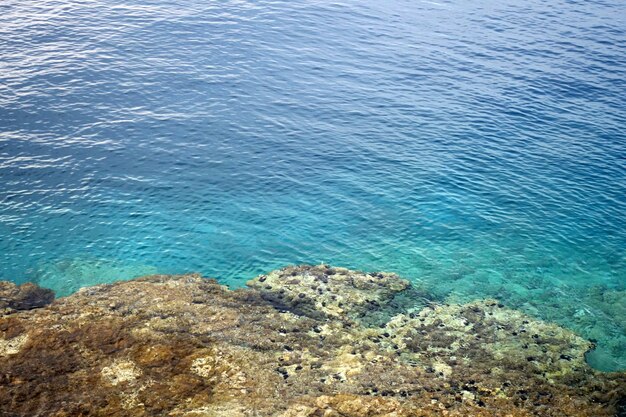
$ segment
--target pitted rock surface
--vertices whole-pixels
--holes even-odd
[[[253,279],[250,288],[231,291],[212,280],[195,275],[156,276],[87,288],[44,307],[25,311],[15,311],[0,318],[0,409],[6,416],[250,416],[297,417],[372,416],[614,416],[625,397],[626,378],[624,373],[607,374],[594,371],[584,362],[584,354],[592,345],[569,331],[522,314],[490,299],[467,304],[434,305],[415,309],[415,304],[376,327],[362,321],[363,315],[386,309],[412,287],[392,274],[368,274],[323,266],[288,268]]]

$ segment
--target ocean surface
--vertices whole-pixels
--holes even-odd
[[[555,321],[599,343],[587,360],[601,370],[626,369],[626,4],[623,0],[581,1],[501,1],[340,0],[336,1],[84,0],[1,1],[0,6],[0,279],[36,282],[66,295],[84,286],[152,273],[201,272],[235,288],[258,274],[293,263],[325,263],[359,269],[394,271],[431,291],[437,299],[453,302],[490,297],[544,319]]]

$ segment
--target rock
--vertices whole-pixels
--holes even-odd
[[[391,335],[387,342],[396,344],[406,357],[422,363],[429,363],[447,377],[460,370],[468,368],[483,368],[485,372],[510,372],[514,368],[527,375],[536,374],[549,381],[562,380],[585,371],[588,367],[584,359],[585,353],[595,347],[592,343],[577,336],[573,333],[556,325],[536,320],[520,312],[506,308],[495,300],[482,300],[462,305],[443,305],[425,308],[414,319],[403,315],[397,316],[386,325]]]
[[[314,266],[302,265],[304,266],[292,266],[260,276],[248,282],[248,286],[259,291],[265,299],[278,307],[285,308],[298,313],[317,318],[326,317],[337,319],[356,319],[381,310],[381,307],[388,305],[397,294],[407,290],[410,286],[409,282],[391,273],[376,273],[370,274],[362,272],[349,270],[345,268],[335,268],[324,265]]]
[[[378,327],[362,320],[371,310],[386,310],[413,289],[408,283],[391,274],[368,274],[331,267],[290,267],[252,280],[250,288],[231,291],[212,280],[195,275],[155,276],[87,288],[43,308],[15,312],[0,318],[0,410],[11,416],[181,416],[190,417],[231,416],[313,417],[322,416],[513,416],[614,416],[626,395],[626,374],[594,372],[583,360],[590,343],[556,325],[541,322],[489,299],[466,304],[432,305],[396,315]],[[324,283],[322,295],[317,289]]]
[[[9,313],[19,310],[27,310],[42,307],[53,302],[55,295],[53,291],[48,289],[42,288],[32,283],[26,283],[19,286],[11,282],[4,281],[0,281],[0,312]]]

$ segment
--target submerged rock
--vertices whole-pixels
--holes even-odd
[[[27,310],[42,307],[49,304],[54,300],[55,296],[54,292],[48,289],[42,288],[32,283],[26,283],[19,286],[11,282],[4,281],[0,281],[0,313],[10,313],[17,310]]]
[[[0,318],[0,410],[11,416],[273,416],[277,417],[316,416],[613,416],[626,395],[626,376],[622,373],[605,374],[592,370],[584,361],[584,353],[593,347],[591,343],[560,327],[531,318],[491,300],[445,305],[410,304],[402,313],[398,301],[417,290],[393,274],[368,274],[324,266],[286,268],[251,280],[250,288],[231,291],[214,281],[195,275],[169,276],[157,275],[124,282],[87,288],[42,308],[12,313]]]

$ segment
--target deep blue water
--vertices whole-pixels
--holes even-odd
[[[590,362],[602,369],[626,369],[626,3],[620,0],[592,1],[371,1],[274,1],[2,0],[0,10],[0,280],[35,281],[66,295],[82,286],[156,272],[171,273],[197,271],[236,287],[255,275],[293,263],[326,263],[360,269],[394,271],[419,283],[444,300],[459,301],[490,296],[542,318],[556,321],[600,343]]]

